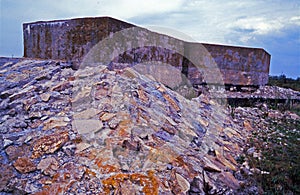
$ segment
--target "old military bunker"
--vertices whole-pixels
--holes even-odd
[[[267,84],[270,64],[270,54],[263,49],[220,45],[199,43],[183,41],[169,36],[153,32],[141,27],[109,17],[98,17],[94,18],[79,18],[66,20],[48,21],[42,21],[23,24],[24,42],[24,57],[35,58],[59,60],[64,60],[75,63],[81,63],[89,56],[95,62],[103,63],[115,67],[133,66],[140,63],[147,62],[160,62],[170,64],[179,70],[195,85],[204,83],[219,84],[223,84],[227,86],[259,86]]]

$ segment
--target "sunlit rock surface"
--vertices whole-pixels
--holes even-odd
[[[204,95],[189,100],[149,76],[143,75],[132,68],[117,70],[108,70],[106,66],[84,67],[76,71],[72,70],[70,65],[64,62],[45,60],[22,59],[6,60],[2,59],[0,69],[0,130],[1,166],[0,189],[1,193],[32,194],[171,194],[199,194],[219,192],[234,194],[241,188],[242,181],[235,177],[235,172],[239,170],[239,165],[235,159],[242,151],[246,136],[251,130],[251,124],[246,128],[233,122],[228,111]]]

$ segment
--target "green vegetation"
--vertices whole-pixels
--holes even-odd
[[[269,123],[269,127],[261,131],[253,132],[252,136],[249,139],[250,147],[255,147],[260,152],[261,156],[260,158],[247,154],[246,157],[248,158],[250,167],[256,168],[264,172],[255,173],[254,175],[260,186],[263,190],[265,194],[300,194],[300,120],[283,119],[278,121],[267,119]]]
[[[300,77],[299,77],[296,79],[288,78],[284,75],[279,75],[281,76],[269,76],[269,80],[268,85],[273,86],[277,86],[285,88],[290,88],[297,91],[300,91]]]
[[[300,194],[300,120],[285,113],[294,113],[300,116],[300,106],[298,102],[291,107],[289,106],[280,106],[276,103],[275,105],[268,105],[269,109],[278,111],[278,117],[268,117],[269,110],[261,115],[260,116],[260,120],[254,122],[255,127],[248,139],[244,155],[239,156],[237,160],[240,163],[245,163],[244,165],[251,169],[249,174],[246,169],[244,173],[250,181],[254,181],[255,185],[259,188],[259,193],[268,194]],[[270,76],[268,85],[289,88],[300,91],[300,76],[296,79],[286,78],[285,74],[280,76]],[[235,117],[235,113],[233,111],[231,116]]]

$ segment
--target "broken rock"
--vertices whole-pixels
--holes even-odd
[[[224,182],[228,186],[233,189],[238,189],[240,186],[240,184],[238,180],[229,172],[223,172],[219,175],[219,179]]]
[[[9,160],[13,161],[17,159],[19,157],[25,156],[24,155],[29,153],[29,149],[27,145],[18,146],[12,145],[11,145],[9,146],[5,149],[5,151],[9,158]]]
[[[13,167],[9,165],[0,163],[0,172],[1,170],[0,179],[0,192],[6,189],[9,182],[14,176],[13,169]]]
[[[117,115],[113,114],[115,113],[104,113],[104,114],[100,116],[100,119],[105,122],[106,121],[108,121]]]
[[[32,148],[33,152],[32,156],[33,158],[37,158],[45,154],[48,154],[53,153],[56,151],[66,143],[69,139],[68,132],[59,132],[61,133],[57,133],[45,136],[41,138],[40,138],[34,142]]]
[[[26,173],[31,172],[36,170],[36,166],[29,158],[25,157],[21,157],[20,159],[19,157],[13,165],[20,173]]]
[[[96,109],[92,108],[87,109],[85,110],[74,114],[73,117],[75,119],[89,119],[95,117],[100,111]]]
[[[69,123],[64,121],[64,117],[53,117],[44,122],[45,125],[43,129],[45,130],[49,130],[55,128],[64,127],[68,125],[68,124]]]
[[[190,184],[184,177],[177,173],[175,174],[177,181],[177,182],[181,189],[183,193],[186,193],[190,188]]]
[[[51,94],[49,93],[44,93],[40,95],[40,96],[42,100],[42,101],[47,102],[48,102],[49,98],[50,100]]]
[[[41,160],[37,167],[37,169],[41,170],[45,175],[48,175],[53,176],[55,174],[59,167],[59,165],[57,161],[54,157],[48,157],[46,158]]]
[[[102,129],[103,125],[101,121],[92,119],[88,119],[90,120],[74,120],[72,123],[72,127],[80,134],[94,133],[99,130]]]

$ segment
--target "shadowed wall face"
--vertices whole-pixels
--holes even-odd
[[[269,69],[270,63],[270,55],[266,51],[262,49],[252,48],[238,47],[217,45],[203,44],[214,60],[218,66],[223,76],[224,82],[225,84],[242,85],[257,85],[255,86],[268,84]]]
[[[141,48],[132,47],[111,61],[121,67],[132,66],[139,63],[155,61],[159,61],[163,63],[170,64],[179,70],[194,84],[208,83],[217,84],[242,85],[244,86],[251,85],[259,86],[267,84],[269,71],[270,60],[270,56],[264,49],[238,47],[185,42],[166,35],[155,33],[143,28],[135,27],[134,25],[108,17],[99,17],[97,18],[83,18],[67,20],[29,23],[23,24],[24,42],[24,57],[48,59],[65,60],[75,62],[81,62],[83,59],[96,44],[106,38],[110,38],[113,33],[132,27],[137,28],[138,36],[136,41],[151,40],[153,36],[162,44],[155,47],[150,47],[146,46]],[[112,51],[107,47],[120,47],[119,41],[110,45],[103,45],[99,50]],[[168,49],[163,44],[171,44],[177,51],[181,51],[180,54]],[[124,34],[126,39],[132,38],[132,34]],[[131,42],[126,44],[133,45]],[[124,66],[120,66],[123,62]],[[106,55],[104,51],[103,55]]]

